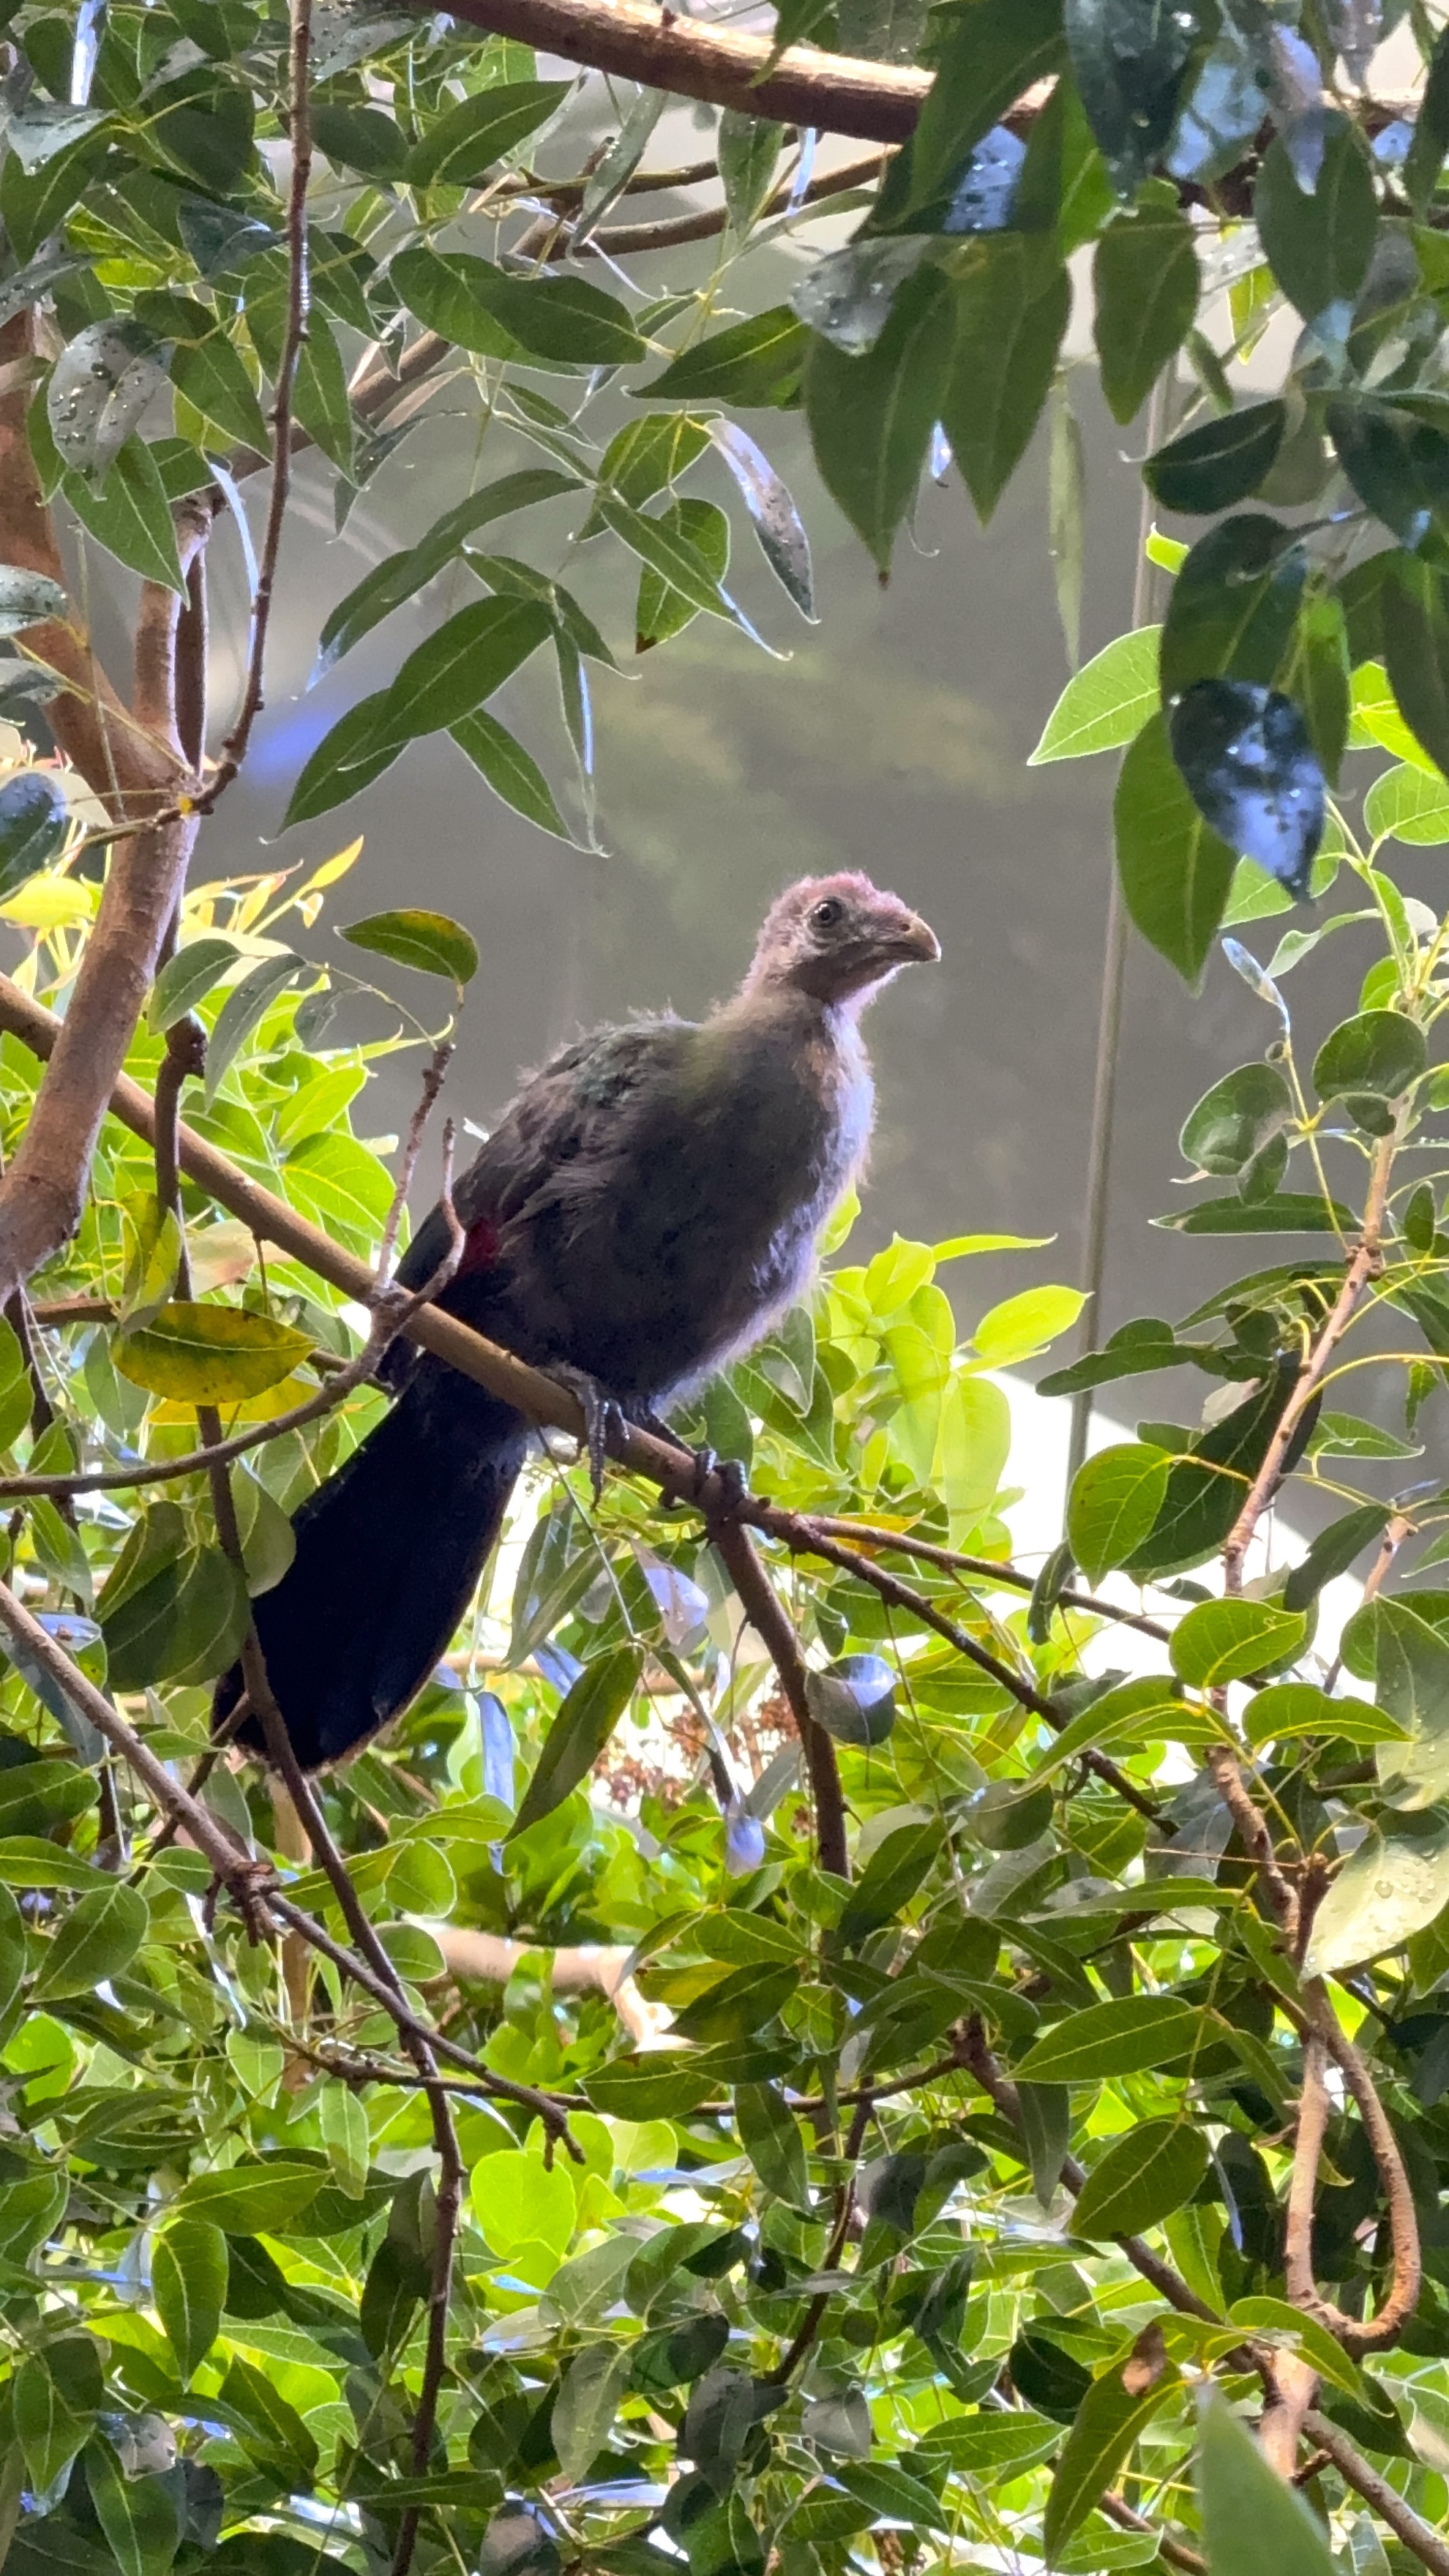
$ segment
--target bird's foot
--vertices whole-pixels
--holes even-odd
[[[602,1495],[605,1465],[610,1437],[623,1429],[623,1416],[617,1401],[605,1393],[588,1373],[561,1362],[545,1372],[578,1401],[584,1417],[584,1438],[581,1449],[589,1462],[593,1502],[597,1507]]]
[[[693,1450],[694,1478],[691,1499],[700,1503],[712,1478],[717,1478],[724,1489],[722,1500],[708,1515],[711,1527],[726,1524],[738,1515],[747,1491],[745,1469],[739,1459],[720,1459],[712,1448],[705,1446]]]

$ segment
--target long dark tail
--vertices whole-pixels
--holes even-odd
[[[297,1553],[283,1580],[253,1604],[269,1681],[304,1771],[340,1759],[371,1736],[414,1697],[449,1644],[496,1538],[525,1453],[527,1433],[522,1416],[435,1359],[419,1363],[403,1395],[336,1475],[306,1502],[296,1517]],[[226,1717],[244,1687],[238,1665],[216,1686],[215,1721]],[[261,1726],[249,1715],[238,1731],[239,1740],[262,1750]]]

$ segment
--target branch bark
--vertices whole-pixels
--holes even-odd
[[[807,1668],[792,1625],[779,1602],[746,1528],[740,1520],[727,1518],[711,1525],[711,1536],[747,1616],[772,1658],[799,1736],[811,1784],[815,1812],[818,1855],[821,1867],[844,1879],[849,1873],[844,1800],[833,1740],[811,1713],[807,1689]]]
[[[795,123],[887,145],[909,138],[932,79],[927,71],[821,52],[809,46],[788,46],[771,69],[772,39],[676,15],[671,10],[647,11],[624,0],[460,0],[451,14],[487,32],[508,36],[581,65],[762,118]]]

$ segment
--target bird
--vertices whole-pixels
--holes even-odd
[[[937,936],[910,906],[854,871],[795,882],[769,908],[739,989],[698,1023],[665,1012],[598,1029],[565,1046],[523,1083],[453,1190],[463,1252],[439,1306],[533,1365],[589,1388],[631,1418],[654,1422],[763,1337],[808,1286],[820,1228],[863,1169],[874,1114],[873,1080],[859,1025],[863,1009],[903,966],[940,957]],[[339,1763],[408,1706],[439,1663],[472,1598],[527,1455],[531,1428],[519,1411],[434,1356],[397,1342],[382,1367],[397,1397],[379,1423],[294,1516],[295,1554],[286,1574],[251,1605],[269,1685],[304,1773]],[[400,1285],[418,1290],[436,1274],[451,1237],[441,1204],[422,1223],[397,1271]],[[267,1748],[236,1664],[216,1686],[213,1723],[256,1752]]]

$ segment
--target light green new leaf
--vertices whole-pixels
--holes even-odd
[[[228,2281],[229,2261],[225,2235],[215,2224],[202,2219],[182,2217],[166,2228],[157,2238],[152,2252],[152,2293],[157,2312],[185,2384],[210,2350],[220,2327]],[[328,2086],[324,2093],[324,2102],[336,2091],[343,2091],[348,2101],[354,2098],[343,2087]]]
[[[1161,625],[1154,624],[1130,630],[1114,639],[1072,676],[1055,705],[1027,765],[1038,765],[1123,747],[1132,741],[1159,706],[1158,661]]]
[[[1368,790],[1364,802],[1364,820],[1373,838],[1390,837],[1408,845],[1425,846],[1449,842],[1449,786],[1438,774],[1406,761],[1383,773]]]
[[[1006,1369],[1037,1355],[1075,1323],[1087,1301],[1083,1293],[1068,1287],[1051,1285],[1025,1290],[999,1303],[981,1318],[972,1337],[975,1349],[988,1367]]]

